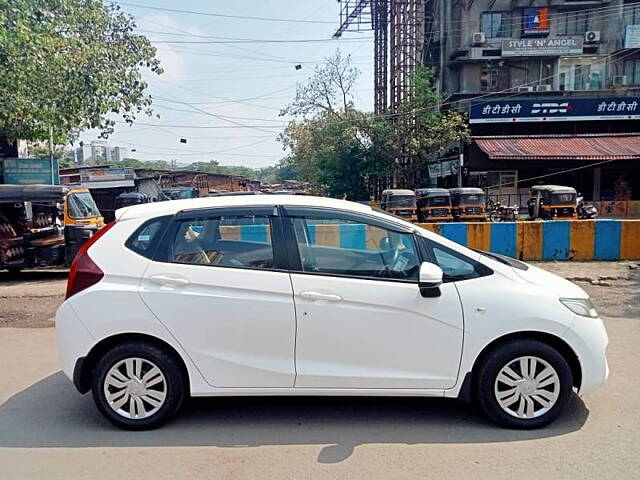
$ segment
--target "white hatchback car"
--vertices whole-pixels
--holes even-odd
[[[607,379],[608,369],[605,354],[608,336],[586,293],[576,285],[544,271],[507,257],[473,251],[400,219],[356,203],[316,197],[264,195],[260,196],[204,198],[135,206],[117,210],[115,222],[109,224],[84,245],[71,267],[66,300],[57,312],[56,324],[63,369],[81,393],[92,391],[98,410],[109,420],[122,428],[143,429],[157,426],[175,414],[186,396],[302,395],[359,395],[451,397],[476,400],[491,419],[506,427],[537,428],[552,422],[567,404],[574,386],[581,395],[593,391]]]

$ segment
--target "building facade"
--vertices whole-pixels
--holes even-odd
[[[450,186],[461,180],[464,185],[480,186],[509,203],[522,202],[530,185],[544,183],[574,186],[589,200],[627,200],[640,197],[640,7],[637,1],[614,0],[426,0],[424,62],[436,72],[439,87],[445,98],[444,106],[468,113],[473,142],[462,148],[463,167],[458,177],[459,152],[454,152],[431,169],[439,184]]]
[[[77,165],[102,165],[123,160],[128,157],[128,148],[117,146],[111,146],[106,140],[94,140],[87,144],[81,142],[81,145],[74,150],[74,160]]]

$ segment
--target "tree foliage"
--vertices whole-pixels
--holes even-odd
[[[151,114],[151,99],[145,92],[147,84],[143,78],[144,69],[159,74],[163,72],[155,55],[155,49],[147,38],[134,32],[135,24],[132,17],[122,12],[116,4],[106,5],[100,0],[0,0],[0,130],[10,137],[43,140],[49,137],[49,128],[53,126],[56,142],[65,143],[82,129],[99,129],[103,137],[112,133],[115,122],[113,113],[120,116],[130,124],[139,113]]]
[[[338,52],[316,69],[308,82],[298,85],[295,99],[281,112],[295,116],[279,137],[287,154],[282,164],[297,171],[300,179],[322,187],[326,194],[337,197],[346,195],[349,199],[364,200],[375,194],[394,177],[401,185],[413,188],[425,185],[428,181],[428,164],[457,142],[467,141],[469,136],[464,116],[454,111],[442,111],[440,98],[433,88],[431,71],[423,67],[417,69],[414,78],[415,92],[411,100],[390,114],[380,115],[358,111],[353,106],[352,95],[358,72],[351,64],[350,56],[344,57]],[[407,165],[399,165],[394,161],[403,153],[409,153],[413,161]]]
[[[351,64],[350,56],[343,57],[339,49],[334,56],[327,59],[325,64],[317,67],[308,82],[298,85],[295,98],[282,112],[298,117],[289,123],[279,138],[288,153],[281,166],[296,171],[299,179],[318,185],[328,196],[345,197],[355,200],[368,200],[377,184],[391,173],[390,137],[387,122],[378,120],[371,114],[358,111],[353,107],[353,89],[359,72]]]

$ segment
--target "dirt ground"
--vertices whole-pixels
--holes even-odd
[[[537,266],[543,268],[575,282],[588,292],[601,315],[615,317],[640,317],[640,262],[531,262]],[[53,327],[55,311],[64,298],[67,275],[67,270],[31,270],[12,275],[7,272],[0,272],[0,327],[29,328],[40,328]]]

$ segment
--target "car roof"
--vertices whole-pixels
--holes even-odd
[[[443,195],[449,195],[450,193],[448,189],[433,187],[427,187],[429,188],[424,188],[418,189],[415,191],[417,196],[426,195],[440,196]]]
[[[566,186],[552,185],[536,185],[529,188],[533,191],[542,190],[542,191],[547,190],[547,191],[560,193],[565,192],[572,193],[576,192],[575,188]]]
[[[117,210],[115,214],[117,221],[122,221],[137,218],[151,218],[164,215],[171,215],[181,211],[222,207],[269,206],[273,205],[290,206],[304,206],[332,208],[363,213],[375,214],[374,210],[369,206],[358,203],[330,198],[322,197],[290,195],[249,195],[235,196],[204,197],[193,199],[172,200],[125,207]]]
[[[382,195],[403,196],[408,196],[413,195],[415,194],[413,190],[405,189],[387,189],[382,192]]]

